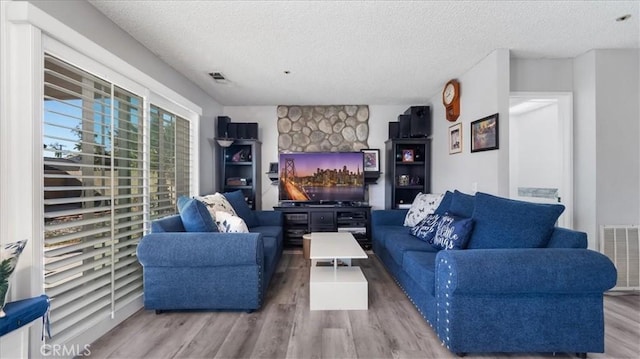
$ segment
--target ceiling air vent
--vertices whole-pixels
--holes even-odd
[[[208,74],[218,83],[220,83],[225,84],[229,82],[224,75],[220,72],[212,72]]]

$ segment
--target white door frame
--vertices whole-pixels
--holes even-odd
[[[562,155],[562,177],[560,192],[561,201],[565,208],[562,221],[559,225],[566,228],[573,229],[573,194],[574,192],[573,179],[574,166],[573,161],[573,96],[572,92],[510,92],[510,99],[514,98],[523,99],[553,99],[558,101],[560,140]],[[510,172],[510,181],[511,183],[512,177]]]

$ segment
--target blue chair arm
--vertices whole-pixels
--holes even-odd
[[[181,233],[152,233],[143,237],[138,245],[137,252],[138,260],[144,266],[167,267],[195,267],[212,266],[257,265],[263,265],[263,242],[261,233],[225,233],[213,232],[209,233],[195,232],[185,232]]]
[[[396,225],[401,226],[404,224],[404,220],[409,209],[398,209],[396,210],[376,210],[372,211],[372,226],[381,225]]]
[[[279,211],[269,210],[256,210],[254,212],[260,226],[283,226],[284,223],[283,218],[283,213]]]
[[[588,242],[586,233],[565,228],[555,227],[551,237],[547,245],[548,248],[587,248]]]
[[[448,286],[448,292],[454,294],[505,294],[528,293],[570,293],[583,292],[602,293],[616,285],[617,275],[616,269],[609,258],[597,252],[586,249],[543,249],[498,249],[450,250],[440,251],[436,258],[436,286]]]

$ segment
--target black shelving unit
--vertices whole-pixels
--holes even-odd
[[[221,150],[220,168],[218,172],[221,177],[219,183],[220,187],[219,192],[230,192],[238,190],[242,190],[245,196],[246,201],[252,209],[261,209],[261,196],[257,194],[261,187],[261,143],[256,140],[242,140],[235,140],[232,145]]]
[[[426,138],[403,138],[399,139],[390,139],[385,142],[385,148],[387,169],[385,175],[385,207],[388,209],[397,209],[401,205],[406,205],[411,204],[418,193],[429,193],[430,189],[430,161],[431,156],[430,145],[430,140]]]

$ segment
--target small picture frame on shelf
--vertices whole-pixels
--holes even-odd
[[[414,162],[414,150],[412,149],[403,149],[402,152],[402,162]]]
[[[361,151],[364,155],[364,168],[363,166],[365,172],[380,172],[380,154],[379,149],[362,149]]]

